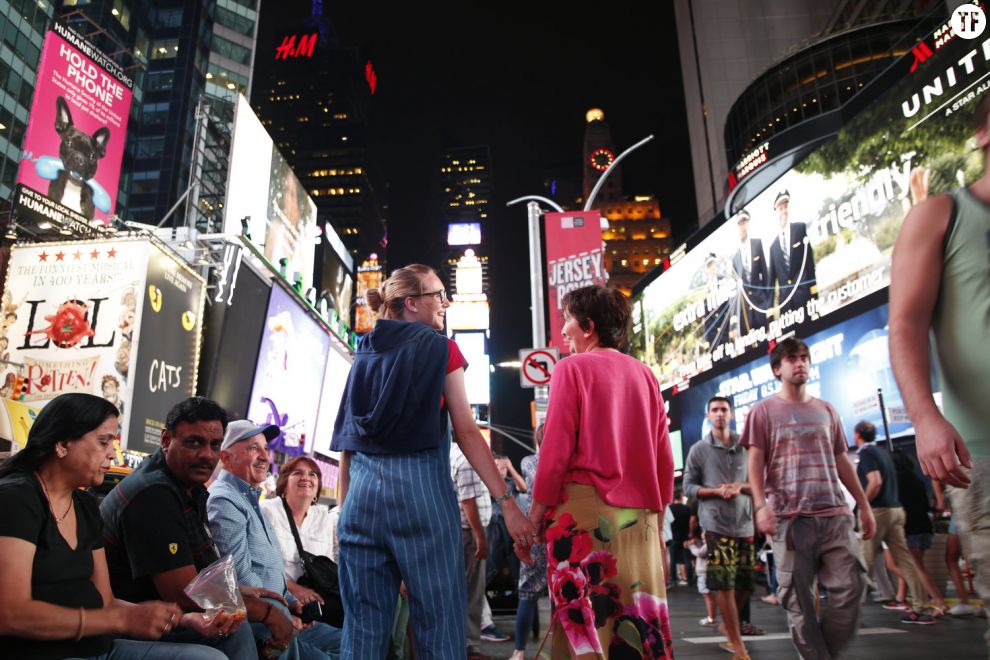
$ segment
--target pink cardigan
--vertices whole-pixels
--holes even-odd
[[[533,495],[535,501],[548,506],[557,506],[565,483],[572,482],[594,486],[604,501],[611,506],[659,510],[672,501],[674,472],[667,417],[657,381],[651,371],[636,359],[614,351],[593,351],[568,357],[556,365],[551,382],[551,392]]]

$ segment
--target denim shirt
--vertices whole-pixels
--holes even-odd
[[[283,570],[283,558],[277,537],[267,518],[262,512],[259,504],[260,488],[253,488],[248,483],[226,470],[222,470],[217,478],[209,488],[210,497],[207,503],[207,510],[211,532],[221,555],[232,554],[239,583],[268,589],[283,595],[290,604],[296,599],[288,591]]]

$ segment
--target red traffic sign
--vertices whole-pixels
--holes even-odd
[[[520,349],[520,383],[522,387],[534,387],[548,385],[555,365],[559,359],[559,354],[557,348]]]

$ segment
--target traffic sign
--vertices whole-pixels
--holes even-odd
[[[559,358],[558,348],[532,348],[520,350],[520,386],[530,388],[549,385],[553,369]]]

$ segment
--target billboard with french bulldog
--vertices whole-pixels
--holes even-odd
[[[17,217],[21,223],[47,223],[56,228],[65,227],[77,232],[95,221],[108,222],[107,218],[114,213],[134,81],[123,68],[65,24],[56,20],[47,34],[40,60],[35,90],[20,163],[15,200]]]

